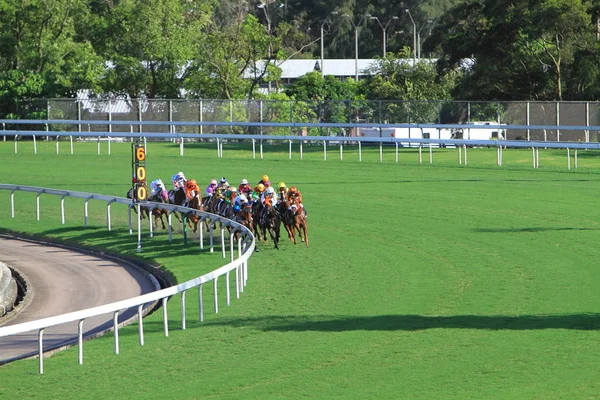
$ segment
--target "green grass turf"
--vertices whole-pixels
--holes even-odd
[[[20,361],[0,368],[0,397],[13,398],[343,398],[459,398],[597,398],[600,391],[599,292],[596,244],[600,225],[594,211],[600,181],[598,152],[579,151],[579,170],[567,170],[566,151],[540,150],[540,169],[531,169],[531,150],[505,150],[503,167],[496,166],[496,149],[469,149],[469,166],[457,165],[457,149],[434,149],[432,167],[426,151],[419,165],[417,149],[401,149],[400,162],[395,164],[394,147],[384,148],[384,160],[380,164],[378,147],[364,147],[363,163],[358,162],[357,148],[344,148],[344,161],[339,160],[339,148],[331,146],[324,162],[322,146],[304,146],[304,160],[299,160],[298,147],[289,161],[286,146],[265,145],[263,160],[253,160],[249,145],[225,144],[223,159],[217,159],[215,144],[186,145],[185,156],[179,158],[177,145],[149,143],[148,174],[166,181],[179,170],[205,184],[210,178],[224,176],[236,183],[244,177],[254,182],[266,172],[274,183],[283,180],[301,189],[309,215],[310,249],[283,240],[280,252],[265,244],[251,259],[248,285],[241,299],[226,307],[222,288],[219,315],[206,311],[206,322],[197,322],[195,296],[188,296],[188,330],[180,330],[179,298],[169,301],[170,337],[164,338],[160,312],[146,318],[146,346],[137,345],[137,325],[121,329],[121,355],[114,355],[111,335],[85,343],[85,365],[78,365],[76,348],[54,355],[45,362],[45,375],[37,375],[37,360]],[[129,186],[131,170],[130,146],[113,144],[109,157],[104,143],[99,157],[94,143],[77,143],[72,156],[64,142],[57,157],[54,143],[38,142],[38,154],[34,156],[31,142],[19,142],[19,154],[15,155],[12,142],[0,143],[0,182],[123,195]],[[67,226],[60,225],[59,198],[42,195],[42,221],[35,222],[35,195],[17,192],[17,216],[10,220],[9,192],[0,193],[0,228],[39,233],[135,255],[135,238],[128,235],[125,210],[114,207],[114,232],[106,233],[104,204],[90,202],[90,227],[83,228],[83,202],[67,198]],[[143,256],[165,265],[180,282],[209,271],[224,262],[219,253],[198,252],[195,242],[184,247],[179,233],[171,245],[161,230],[153,240],[144,237]],[[205,304],[210,307],[212,290],[205,288]]]

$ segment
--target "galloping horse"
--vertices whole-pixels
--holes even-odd
[[[288,208],[285,213],[283,218],[284,226],[288,234],[289,239],[295,244],[297,244],[295,234],[296,230],[297,231],[302,242],[305,242],[307,249],[309,246],[307,231],[307,223],[306,214],[302,205],[298,202],[293,203],[288,203]]]
[[[177,190],[173,189],[168,192],[168,199],[170,204],[179,205],[177,206],[182,206],[185,204],[186,198],[185,192],[183,188],[181,188]],[[180,213],[175,212],[174,214],[179,222],[182,222],[182,217],[178,214]]]
[[[254,221],[252,211],[252,204],[246,204],[242,206],[240,211],[235,215],[234,220],[239,223],[243,225],[254,234]]]
[[[279,249],[278,245],[280,234],[281,217],[277,210],[273,206],[270,198],[267,197],[261,211],[259,223],[260,228],[262,232],[263,240],[267,241],[266,240],[266,231],[268,231],[276,249]]]
[[[194,209],[202,211],[205,209],[201,201],[200,195],[198,194],[191,199],[188,204],[188,207]],[[190,214],[187,219],[188,227],[192,228],[194,233],[198,231],[198,222],[200,221],[200,217],[196,216],[197,215]]]
[[[167,229],[165,223],[163,219],[163,215],[167,214],[168,212],[159,208],[152,208],[152,214],[154,217],[153,224],[153,228],[156,229],[156,220],[159,218],[163,229]],[[149,198],[149,201],[160,203],[167,203],[167,199],[160,194],[162,193],[157,193]],[[146,218],[150,219],[150,208],[142,205],[141,208],[141,213],[142,219]],[[127,198],[133,199],[133,189],[130,189],[127,194]],[[137,214],[137,209],[135,206],[134,210]]]

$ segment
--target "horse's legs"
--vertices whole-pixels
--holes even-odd
[[[307,249],[309,246],[309,245],[307,233],[307,229],[306,224],[303,224],[302,227],[304,235],[304,239]]]

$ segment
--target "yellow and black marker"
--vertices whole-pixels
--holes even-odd
[[[146,166],[146,155],[145,146],[140,142],[136,142],[132,144],[133,174],[133,202],[136,203],[148,200],[148,196]]]

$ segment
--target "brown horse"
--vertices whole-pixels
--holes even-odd
[[[188,207],[197,210],[203,211],[204,209],[200,196],[196,194],[188,203]],[[198,223],[201,218],[193,214],[189,214],[187,218],[188,227],[192,228],[194,233],[198,231]]]
[[[252,204],[246,204],[242,206],[240,211],[235,215],[234,220],[239,223],[243,225],[254,234],[254,221],[252,211]]]
[[[306,214],[302,206],[298,201],[293,203],[288,203],[288,209],[284,215],[283,222],[289,238],[294,244],[297,244],[295,234],[297,230],[300,240],[305,243],[307,248],[309,247],[307,222]]]
[[[163,219],[163,215],[167,215],[168,211],[158,208],[152,208],[152,216],[154,216],[154,219],[152,223],[154,229],[156,229],[157,220],[160,220],[163,229],[167,229],[165,223]],[[158,193],[147,199],[150,201],[160,203],[167,203],[166,199],[159,193]],[[150,208],[143,205],[140,206],[142,219],[150,219]],[[127,194],[127,198],[133,199],[133,189],[130,189]],[[134,210],[137,214],[137,207],[134,207]]]

